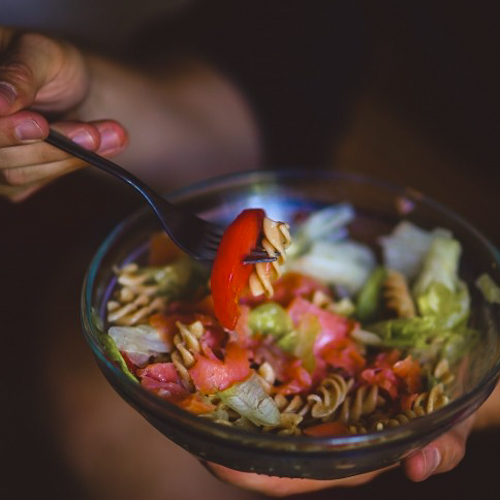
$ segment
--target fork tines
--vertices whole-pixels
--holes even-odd
[[[280,255],[280,252],[275,252],[275,256],[271,256],[264,250],[258,249],[254,249],[251,253],[244,258],[243,263],[246,264],[253,264],[260,263],[273,262],[277,260]]]

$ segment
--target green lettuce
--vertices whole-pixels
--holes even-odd
[[[292,330],[293,326],[291,319],[285,309],[275,302],[268,302],[257,307],[250,312],[249,319],[249,326],[253,334],[271,335],[276,338],[279,338]]]
[[[418,297],[426,293],[429,286],[433,283],[437,282],[443,285],[451,291],[455,291],[458,280],[458,267],[461,251],[461,244],[455,239],[450,237],[438,236],[432,242],[423,260],[422,269],[415,282],[413,288],[414,297],[418,302]]]
[[[316,364],[316,359],[314,353],[314,347],[317,336],[321,330],[321,326],[318,318],[312,314],[304,314],[296,328],[285,335],[278,341],[278,346],[283,350],[292,354],[302,360],[302,364],[306,370],[310,373],[314,371]]]
[[[205,284],[208,278],[208,271],[200,264],[187,257],[182,257],[167,265],[159,267],[146,267],[139,270],[138,274],[145,277],[145,284],[158,285],[158,295],[164,295],[174,299],[181,298],[192,291],[198,286]]]
[[[468,288],[464,282],[458,280],[455,291],[449,289],[441,282],[435,281],[428,286],[425,293],[420,294],[416,299],[419,312],[423,317],[429,317],[435,320],[436,327],[451,329],[467,320],[470,310],[470,298]]]
[[[97,312],[93,310],[91,316],[91,320],[96,331],[98,339],[104,350],[108,359],[117,364],[127,377],[138,384],[138,380],[135,376],[129,369],[124,359],[112,338],[104,332],[102,321]]]
[[[241,415],[245,417],[257,426],[274,426],[280,424],[280,412],[273,398],[268,395],[263,388],[256,374],[252,374],[249,378],[241,382],[234,384],[227,389],[218,393],[219,396],[224,403]]]

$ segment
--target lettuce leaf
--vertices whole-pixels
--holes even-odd
[[[305,314],[301,319],[296,328],[285,335],[278,341],[278,346],[283,350],[293,355],[302,360],[302,364],[309,373],[313,372],[316,366],[316,359],[314,353],[314,348],[317,337],[321,329],[320,321],[314,314]]]
[[[109,360],[117,364],[127,377],[137,384],[139,381],[129,369],[124,359],[113,340],[109,335],[104,332],[103,323],[101,319],[95,310],[92,310],[91,315],[91,320],[96,331],[100,342]]]
[[[384,266],[397,271],[404,275],[407,279],[412,280],[417,276],[421,269],[423,260],[434,238],[440,236],[448,237],[452,235],[445,229],[437,228],[432,231],[427,231],[408,221],[403,221],[396,225],[391,234],[380,238],[379,242],[381,246]]]
[[[397,318],[379,322],[365,327],[367,331],[374,333],[380,337],[382,346],[408,349],[414,346],[418,348],[425,347],[430,335],[434,335],[436,331],[436,325],[435,318],[431,317],[416,317],[412,318]]]
[[[437,327],[442,328],[451,329],[463,322],[467,320],[470,310],[470,298],[468,288],[464,282],[458,281],[455,291],[451,290],[442,283],[438,281],[433,281],[427,288],[426,292],[417,297],[417,307],[421,316],[434,318]]]
[[[291,319],[285,309],[275,302],[269,302],[260,305],[252,310],[249,315],[249,326],[253,334],[259,333],[265,335],[271,335],[276,338],[279,338],[292,330],[293,326]]]
[[[149,325],[144,324],[133,326],[114,326],[110,327],[108,334],[120,352],[125,352],[131,361],[136,365],[141,367],[146,365],[151,357],[170,352],[172,348],[172,344],[165,341],[162,337],[157,329]]]
[[[293,235],[291,246],[287,250],[287,256],[293,258],[309,250],[310,246],[315,242],[321,240],[335,241],[345,238],[346,234],[345,226],[353,220],[355,216],[354,208],[349,203],[338,203],[340,204],[325,207],[312,213],[305,221],[301,223],[298,229]]]
[[[257,426],[274,426],[280,424],[280,412],[274,400],[265,392],[257,376],[254,372],[251,376],[242,382],[236,383],[227,389],[218,393],[219,396],[224,403],[239,414],[245,417]]]
[[[450,237],[438,236],[432,242],[427,253],[424,258],[422,269],[415,282],[412,291],[417,302],[420,295],[425,294],[428,288],[432,283],[436,282],[440,283],[454,293],[458,280],[458,267],[461,251],[461,244],[455,239]]]
[[[375,257],[370,248],[365,245],[351,241],[343,241],[335,242],[319,241],[312,244],[309,252],[289,262],[287,268],[291,271],[296,271],[313,277],[321,281],[342,287],[351,295],[355,294],[362,286],[375,266]]]

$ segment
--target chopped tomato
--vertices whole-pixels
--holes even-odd
[[[418,397],[420,393],[414,393],[412,394],[406,395],[402,395],[400,401],[401,410],[411,410],[415,401]]]
[[[265,213],[262,209],[247,209],[240,213],[236,219],[230,224],[224,233],[217,252],[216,258],[213,265],[211,277],[211,290],[213,298],[215,315],[222,325],[227,329],[234,330],[239,314],[239,308],[238,301],[247,286],[253,266],[244,264],[243,260],[256,246],[260,237]]]
[[[179,376],[177,371],[173,363],[169,362],[164,363],[155,363],[147,365],[146,367],[137,371],[138,376],[141,378],[145,377],[149,377],[154,379],[160,382],[179,382]]]
[[[156,313],[149,318],[149,324],[157,329],[160,333],[163,340],[172,346],[174,337],[178,332],[177,322],[189,325],[197,321],[202,322],[204,329],[203,335],[199,341],[206,344],[212,349],[218,348],[226,337],[225,332],[213,317],[209,315],[191,312],[169,314],[161,313]]]
[[[173,363],[153,363],[137,371],[142,386],[162,397],[171,400],[178,400],[188,396],[188,391],[183,384]]]
[[[370,384],[377,385],[388,393],[392,399],[396,398],[400,389],[401,384],[393,369],[393,365],[400,359],[400,352],[397,350],[393,350],[387,353],[382,353],[377,356],[373,368],[369,368],[362,371],[361,376],[362,379]]]
[[[344,338],[334,343],[330,346],[326,346],[322,354],[323,359],[330,365],[335,368],[340,368],[352,376],[360,372],[365,366],[366,362],[365,358],[361,355],[355,342],[348,338]]]
[[[332,421],[312,426],[304,429],[304,434],[314,437],[324,437],[338,435],[349,435],[349,430],[346,425],[340,422],[336,421]]]
[[[226,346],[224,360],[219,359],[208,346],[202,344],[203,354],[196,354],[196,363],[188,370],[196,389],[206,394],[210,394],[227,389],[232,385],[247,378],[251,372],[247,351],[234,342],[229,342]]]
[[[279,393],[286,395],[300,393],[310,388],[313,382],[311,374],[302,366],[302,361],[297,358],[292,358],[285,366],[283,372],[285,383],[279,386],[276,390]]]
[[[217,407],[208,401],[201,397],[201,395],[197,393],[194,393],[183,399],[176,404],[186,410],[192,413],[199,414],[197,415],[208,413],[215,410]]]
[[[317,317],[321,328],[317,336],[314,347],[314,351],[316,355],[321,355],[324,349],[329,347],[334,343],[339,341],[344,338],[352,328],[353,322],[348,318],[320,308],[302,297],[296,297],[290,304],[287,311],[294,324],[297,325],[306,314],[311,314]]]
[[[258,342],[252,338],[252,332],[249,326],[249,321],[250,307],[244,304],[240,305],[240,314],[234,329],[235,334],[238,344],[244,347],[251,347],[252,344],[256,344]]]
[[[297,273],[292,272],[288,272],[273,282],[273,293],[272,297],[268,298],[263,294],[256,297],[249,295],[245,295],[242,300],[245,304],[254,307],[268,300],[275,302],[286,308],[295,297],[302,297],[307,299],[311,298],[315,291],[321,291],[327,295],[331,295],[328,287],[314,278]]]
[[[416,393],[421,391],[421,367],[418,361],[413,359],[411,355],[409,355],[404,359],[396,362],[393,366],[393,370],[395,374],[399,377],[403,379],[406,384],[408,393]]]

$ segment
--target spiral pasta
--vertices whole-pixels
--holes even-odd
[[[443,383],[438,383],[430,391],[421,393],[412,403],[410,408],[391,416],[380,414],[375,414],[370,417],[368,428],[373,431],[380,431],[386,428],[396,427],[406,423],[416,418],[424,416],[446,405],[450,401],[444,392]]]
[[[323,380],[315,393],[307,396],[307,400],[311,406],[311,414],[313,418],[324,418],[333,414],[344,401],[351,386],[354,380],[350,379],[347,381],[340,374],[332,374]]]
[[[122,286],[118,292],[115,300],[107,302],[108,322],[112,324],[131,326],[136,325],[154,313],[159,311],[165,307],[166,301],[164,297],[155,296],[160,288],[157,283],[149,283],[150,279],[149,273],[145,272],[135,263],[131,263],[116,271],[118,284]]]
[[[171,359],[182,380],[192,389],[193,385],[188,370],[195,364],[195,359],[193,352],[200,353],[200,347],[199,340],[203,334],[204,330],[202,323],[200,321],[196,321],[190,325],[185,325],[178,321],[176,323],[178,331],[173,340],[175,349],[171,354]]]
[[[410,318],[415,317],[416,313],[415,306],[409,290],[406,279],[400,272],[391,269],[387,271],[387,276],[384,283],[384,296],[387,307],[395,312],[398,317]]]
[[[434,377],[440,381],[445,387],[450,384],[454,381],[455,377],[453,373],[451,372],[448,360],[446,358],[442,358],[436,365],[433,372]]]
[[[271,263],[259,263],[255,265],[255,269],[252,272],[249,279],[249,285],[251,293],[255,296],[263,294],[270,297],[273,293],[272,281],[281,275],[282,271],[281,267],[284,263],[286,259],[285,249],[291,244],[291,238],[288,223],[274,221],[265,217],[263,223],[263,234],[262,245],[267,254],[272,257],[279,253],[277,260]]]
[[[299,395],[295,395],[290,398],[278,393],[274,396],[274,400],[280,412],[280,422],[277,426],[269,427],[264,427],[263,431],[271,432],[271,431],[281,435],[298,435],[302,432],[299,426],[303,421],[305,415],[309,412],[310,404]]]
[[[346,424],[354,424],[360,420],[364,416],[372,414],[375,410],[385,402],[379,393],[379,389],[377,385],[363,385],[356,389],[354,393],[346,396],[336,416],[339,421]]]

